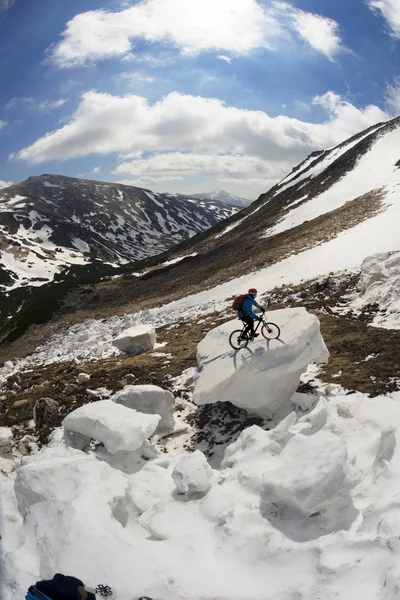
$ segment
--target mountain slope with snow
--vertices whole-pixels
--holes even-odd
[[[233,214],[237,209],[225,205],[217,201],[210,203],[195,199],[189,200],[168,194],[156,194],[148,190],[122,185],[50,175],[43,175],[0,190],[0,266],[3,284],[14,286],[30,284],[39,285],[52,279],[63,266],[74,264],[84,264],[96,259],[119,264],[142,259],[161,253],[177,243],[209,228]]]
[[[214,190],[207,193],[198,193],[189,197],[194,198],[216,200],[225,204],[242,208],[246,207],[250,205],[252,201],[242,197],[237,196],[223,190]]]

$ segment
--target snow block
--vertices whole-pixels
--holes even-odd
[[[210,490],[213,478],[213,471],[204,455],[201,451],[197,450],[181,459],[177,464],[172,472],[172,477],[180,494],[205,494]]]
[[[6,427],[0,427],[0,454],[7,454],[11,451],[12,445],[13,433],[11,429]]]
[[[80,407],[68,415],[64,420],[62,424],[67,434],[79,434],[85,438],[87,442],[92,438],[103,443],[109,452],[113,454],[122,451],[133,451],[139,449],[145,440],[153,434],[156,429],[161,418],[159,415],[146,415],[125,407],[110,400],[104,400]]]
[[[320,431],[311,436],[297,435],[290,439],[280,455],[276,468],[264,474],[263,481],[264,485],[263,496],[265,501],[277,504],[290,506],[303,516],[309,516],[321,510],[331,504],[333,498],[346,492],[354,485],[353,472],[348,463],[347,445],[343,438],[328,431]]]
[[[157,414],[162,416],[155,433],[162,434],[171,433],[174,429],[174,416],[175,399],[172,393],[155,385],[127,385],[120,391],[113,395],[110,399],[119,404],[146,414]]]
[[[139,326],[132,327],[124,331],[112,341],[113,345],[123,352],[133,355],[138,355],[154,348],[156,341],[156,335],[154,327],[150,325],[141,325]]]
[[[305,308],[294,308],[275,311],[268,314],[266,319],[277,323],[281,329],[280,339],[268,341],[261,336],[245,348],[235,352],[230,348],[228,339],[231,332],[240,327],[240,322],[236,320],[230,321],[210,331],[198,345],[197,354],[199,369],[195,382],[194,401],[200,405],[218,402],[228,401],[238,407],[243,408],[264,418],[271,418],[288,402],[298,387],[301,374],[305,372],[310,362],[327,362],[329,354],[320,332],[320,325],[317,317],[308,313]]]

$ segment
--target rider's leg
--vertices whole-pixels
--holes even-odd
[[[246,335],[250,334],[250,336],[254,337],[254,322],[252,318],[248,315],[247,315],[242,318],[242,320],[245,324],[246,322],[246,328],[244,332],[244,335]]]

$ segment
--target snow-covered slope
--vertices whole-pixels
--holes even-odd
[[[177,196],[153,193],[149,190],[122,185],[50,175],[44,175],[39,177],[32,177],[20,184],[13,185],[0,191],[0,265],[3,283],[9,287],[31,283],[38,285],[50,280],[64,265],[83,264],[95,258],[118,264],[149,257],[162,252],[181,241],[203,231],[235,213],[237,209],[225,205],[217,201],[209,203],[194,199],[190,201]]]
[[[246,207],[250,205],[252,201],[248,199],[241,197],[235,195],[230,193],[223,190],[218,189],[210,192],[198,193],[191,196],[190,197],[194,198],[216,200],[225,204],[242,208]]]

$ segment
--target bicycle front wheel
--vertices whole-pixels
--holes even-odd
[[[262,327],[261,332],[264,338],[268,340],[276,339],[280,337],[280,329],[276,324],[269,322],[264,322]]]
[[[246,347],[248,343],[248,339],[247,336],[243,338],[241,336],[242,330],[235,330],[230,334],[229,339],[229,343],[231,347],[235,350],[238,350]]]

